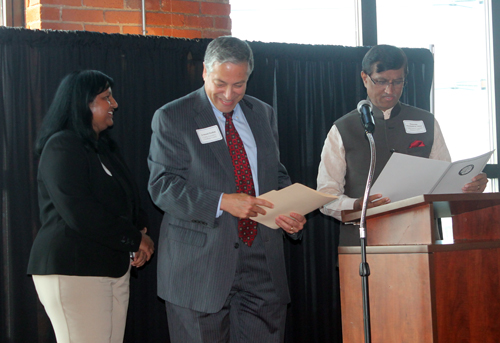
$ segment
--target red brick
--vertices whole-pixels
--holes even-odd
[[[54,22],[46,22],[42,23],[42,29],[63,30],[74,30],[83,31],[83,25],[81,24],[74,24]]]
[[[104,14],[104,19],[106,23],[111,23],[132,24],[142,24],[142,16],[141,12],[137,11],[106,11]]]
[[[201,5],[201,12],[202,14],[206,14],[222,16],[229,16],[230,14],[230,6],[229,4],[225,4],[213,3],[202,2]]]
[[[161,0],[146,0],[145,3],[145,7],[146,11],[160,11],[161,9]]]
[[[124,4],[123,0],[82,0],[83,2],[83,7],[107,8],[120,8],[120,9],[124,8]]]
[[[171,25],[177,27],[184,27],[185,25],[185,16],[180,14],[172,14],[171,16],[172,20]]]
[[[147,35],[150,36],[164,36],[164,28],[162,27],[146,27]]]
[[[71,9],[67,9],[63,8],[62,15],[62,21],[69,22],[104,22],[104,14],[102,10],[93,10]]]
[[[122,33],[125,34],[131,34],[138,35],[142,34],[142,26],[122,26]]]
[[[161,0],[146,0],[145,3],[145,7],[146,11],[160,11],[161,9]],[[142,4],[141,0],[124,0],[124,8],[127,9],[132,9],[141,10],[142,8]]]
[[[122,33],[124,34],[128,34],[143,35],[142,29],[142,25],[140,26],[133,26],[126,25],[122,26]],[[146,35],[151,36],[151,35],[156,36],[162,36],[163,34],[163,28],[161,27],[146,27]]]
[[[124,0],[124,8],[127,9],[131,9],[140,10],[142,6],[141,4],[141,0]]]
[[[172,1],[174,0],[160,0],[160,7],[163,12],[171,12],[172,10]]]
[[[44,21],[59,21],[61,20],[60,9],[56,7],[50,7],[42,6],[41,11],[41,20]]]
[[[168,13],[148,13],[147,11],[146,16],[146,25],[149,26],[170,26],[172,22],[172,15]]]
[[[174,13],[195,14],[199,14],[200,12],[200,3],[196,1],[178,1],[172,0],[171,3],[171,12]]]
[[[212,38],[214,39],[218,37],[227,35],[231,35],[231,31],[230,30],[224,31],[219,30],[215,31],[209,30],[203,30],[202,33],[202,37],[200,38]]]
[[[223,3],[228,4],[230,3],[230,0],[202,0],[205,2]]]
[[[214,18],[209,16],[186,16],[185,19],[185,24],[187,27],[206,28],[213,28],[214,22]]]
[[[25,19],[27,23],[32,22],[40,21],[41,20],[40,16],[41,10],[41,6],[39,5],[35,5],[37,6],[31,6],[26,9],[25,14]]]
[[[214,17],[215,26],[214,24],[214,26],[216,29],[231,30],[232,25],[231,24],[231,18],[229,17]]]
[[[201,38],[201,31],[197,30],[187,30],[171,29],[170,33],[169,31],[169,36],[173,37],[186,38],[190,39]]]
[[[84,27],[85,31],[101,32],[106,33],[121,33],[120,27],[115,25],[91,25],[93,24],[87,25],[87,23]]]
[[[66,6],[81,7],[82,5],[82,1],[84,0],[40,0],[43,5],[49,5]]]

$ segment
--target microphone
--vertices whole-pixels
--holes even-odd
[[[373,132],[375,128],[375,124],[372,112],[372,105],[370,101],[366,100],[363,100],[358,103],[357,108],[361,118],[362,124],[366,132],[370,133],[374,133]]]

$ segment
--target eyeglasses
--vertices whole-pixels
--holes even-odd
[[[385,88],[389,86],[390,85],[394,86],[395,88],[399,88],[403,87],[406,83],[406,80],[394,80],[390,82],[389,81],[385,81],[373,80],[369,74],[368,76],[375,86],[382,88]]]

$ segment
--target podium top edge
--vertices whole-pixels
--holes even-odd
[[[425,204],[433,204],[435,208],[435,218],[449,217],[458,214],[472,211],[484,208],[500,205],[500,193],[458,193],[456,194],[425,194],[376,207],[368,209],[366,213],[367,217],[383,214]],[[342,211],[342,222],[353,222],[360,219],[361,215],[361,211],[355,211],[350,210],[346,211]]]
[[[436,244],[422,245],[397,245],[375,246],[367,246],[365,251],[369,254],[425,254],[441,252],[458,251],[470,250],[489,249],[500,249],[500,240],[491,240],[487,241],[465,241],[445,243],[438,243],[441,241],[437,241]],[[361,254],[361,247],[357,246],[339,246],[338,251],[339,255]]]

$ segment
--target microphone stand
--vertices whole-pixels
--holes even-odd
[[[371,328],[370,317],[369,294],[368,276],[370,275],[370,270],[368,262],[366,260],[366,214],[367,206],[374,170],[376,160],[375,143],[371,132],[364,130],[370,144],[371,158],[370,167],[363,199],[362,208],[359,231],[360,229],[361,252],[361,258],[362,260],[359,269],[359,273],[362,279],[362,285],[364,325],[365,343],[371,343]]]

